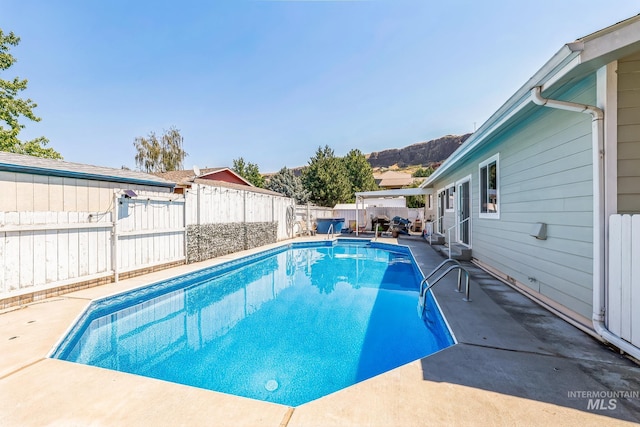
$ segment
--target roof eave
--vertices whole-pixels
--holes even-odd
[[[357,197],[367,198],[378,197],[389,197],[408,196],[412,196],[432,194],[432,190],[430,189],[419,187],[413,188],[407,188],[397,189],[381,190],[360,192],[356,192],[355,195]]]
[[[134,178],[119,177],[115,176],[72,171],[51,169],[38,167],[4,163],[0,163],[0,170],[11,172],[32,174],[37,175],[64,177],[69,178],[93,180],[129,184],[133,184],[160,187],[171,188],[175,188],[175,183],[164,180],[162,181],[147,180]]]
[[[640,15],[635,16],[565,45],[513,95],[432,174],[420,187],[428,187],[460,160],[481,144],[519,111],[530,103],[530,90],[537,86],[541,86],[544,91],[560,81],[578,67],[589,62],[594,66],[598,63],[604,64],[619,57],[624,56],[640,46]]]
[[[474,133],[451,155],[447,158],[444,163],[419,186],[427,187],[440,177],[459,160],[478,146],[525,106],[530,102],[530,91],[532,87],[539,86],[548,81],[559,73],[564,75],[579,64],[578,58],[584,45],[580,43],[570,43],[564,45],[557,53],[522,86]]]

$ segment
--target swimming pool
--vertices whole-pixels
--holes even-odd
[[[419,318],[416,314],[420,273],[408,248],[371,242],[339,239],[335,241],[291,244],[111,297],[94,301],[53,352],[51,357],[160,379],[246,397],[295,406],[305,403],[435,352],[454,343],[432,297],[428,302],[428,317]]]

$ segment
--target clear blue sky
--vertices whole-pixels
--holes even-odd
[[[417,0],[330,1],[254,1],[246,0],[174,1],[0,0],[0,29],[20,35],[22,43],[12,51],[19,61],[0,78],[26,77],[30,84],[24,93],[38,104],[39,123],[27,123],[22,139],[46,136],[67,161],[115,167],[135,167],[133,139],[176,126],[185,138],[186,168],[228,166],[239,157],[258,165],[262,172],[273,172],[282,168],[306,165],[319,146],[329,145],[341,157],[354,147],[365,153],[400,147],[446,135],[467,133],[478,127],[564,44],[639,13],[640,5],[636,0],[439,1]]]

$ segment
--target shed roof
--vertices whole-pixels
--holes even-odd
[[[19,154],[4,152],[0,152],[0,171],[4,171],[40,175],[65,177],[72,178],[153,186],[173,188],[175,183],[153,175],[136,171],[83,164]]]

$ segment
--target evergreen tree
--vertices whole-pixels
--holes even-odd
[[[284,166],[282,169],[271,177],[267,185],[268,189],[282,194],[288,197],[295,199],[297,204],[305,204],[309,199],[310,193],[303,187],[301,179],[294,174],[291,170]]]
[[[318,205],[332,208],[335,204],[347,202],[352,196],[347,170],[343,160],[335,156],[333,151],[327,144],[324,148],[319,147],[314,157],[310,159],[308,167],[303,171],[302,178],[302,182],[306,190],[311,193],[310,200]]]
[[[265,184],[264,178],[260,172],[259,168],[256,164],[252,163],[248,163],[241,157],[238,159],[233,159],[233,165],[232,170],[233,170],[245,179],[257,187],[264,188]]]
[[[378,188],[374,178],[371,166],[362,152],[358,149],[352,149],[343,159],[351,186],[351,195],[349,199],[351,202],[355,201],[355,194],[356,192],[377,190]]]
[[[423,195],[418,195],[414,196],[406,196],[406,203],[408,208],[423,208],[425,205],[425,196]],[[411,185],[404,187],[407,188],[415,188],[419,187],[419,183],[414,181]]]
[[[42,120],[33,113],[33,109],[38,105],[30,99],[25,100],[18,97],[18,93],[27,88],[27,80],[16,77],[11,80],[0,79],[0,151],[4,151],[41,157],[61,159],[61,154],[51,148],[45,148],[49,141],[44,137],[39,137],[29,141],[22,142],[18,137],[19,132],[26,126],[18,120],[23,117],[36,122]],[[10,47],[19,45],[20,39],[11,31],[7,36],[0,28],[0,72],[9,69],[16,61],[15,57],[9,53]]]
[[[412,176],[415,177],[428,177],[434,172],[434,168],[430,166],[429,166],[425,168],[420,167],[414,172]]]
[[[157,135],[153,131],[146,137],[136,137],[134,143],[137,153],[135,157],[136,165],[142,170],[146,172],[165,172],[179,170],[183,169],[183,162],[187,154],[182,147],[184,139],[180,134],[178,129],[171,127],[168,131],[164,131],[163,135],[158,139]]]

